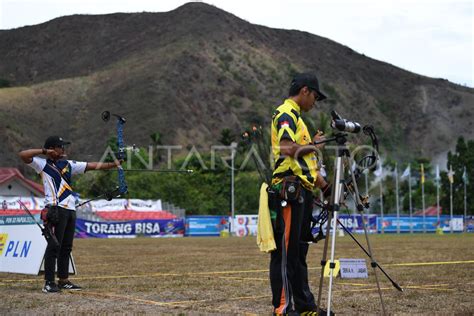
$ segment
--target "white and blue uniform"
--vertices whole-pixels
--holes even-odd
[[[82,174],[86,171],[87,162],[79,162],[71,160],[61,160],[55,161],[38,157],[33,157],[33,161],[28,165],[34,169],[42,178],[45,195],[45,205],[52,206],[59,206],[66,209],[75,210],[75,199],[73,195],[73,191],[71,185],[71,176],[77,174]]]

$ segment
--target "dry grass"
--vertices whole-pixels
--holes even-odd
[[[254,238],[192,238],[154,239],[139,238],[135,239],[98,239],[76,240],[74,253],[79,275],[70,279],[85,287],[84,291],[77,293],[43,294],[40,290],[43,283],[42,278],[0,273],[0,314],[65,313],[132,313],[188,315],[220,315],[271,314],[270,291],[268,277],[268,255],[258,252]],[[404,293],[397,292],[383,275],[379,273],[386,307],[391,315],[418,314],[430,315],[437,314],[473,315],[474,311],[474,234],[460,235],[400,235],[371,236],[374,254],[387,273],[405,289]],[[380,314],[380,303],[371,270],[369,279],[355,280],[334,279],[333,308],[338,314],[354,315],[359,314]],[[336,258],[365,258],[365,254],[347,236],[337,238]],[[309,260],[311,285],[316,295],[320,271],[318,264],[321,258],[322,244],[310,246]],[[404,263],[427,263],[427,265],[396,265]]]

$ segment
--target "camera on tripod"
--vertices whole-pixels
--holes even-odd
[[[335,110],[331,111],[332,120],[331,125],[332,128],[342,132],[355,133],[359,133],[361,130],[361,126],[359,123],[352,121],[347,120],[342,118]]]

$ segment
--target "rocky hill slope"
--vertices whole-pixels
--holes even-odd
[[[0,166],[20,165],[16,152],[23,148],[40,147],[49,134],[58,134],[73,141],[72,154],[78,159],[100,158],[107,137],[114,135],[114,128],[101,122],[100,113],[105,109],[127,117],[126,141],[142,146],[150,144],[150,134],[160,132],[164,144],[196,145],[205,148],[217,143],[222,129],[228,128],[237,133],[253,123],[268,124],[272,108],[284,100],[292,74],[307,70],[316,72],[322,82],[322,88],[330,98],[319,105],[319,110],[326,112],[335,109],[349,118],[374,125],[379,134],[385,152],[399,158],[419,155],[433,157],[453,147],[458,136],[474,138],[474,89],[454,84],[442,79],[424,77],[367,57],[326,38],[300,31],[275,29],[254,25],[213,6],[201,3],[189,3],[170,12],[97,15],[77,15],[58,18],[39,25],[0,31],[0,78],[11,86],[0,89],[0,139],[3,149],[0,153]],[[308,113],[315,118],[318,109]]]

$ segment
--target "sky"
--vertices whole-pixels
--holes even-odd
[[[210,0],[205,2],[216,6],[252,23],[277,28],[300,30],[331,39],[369,57],[389,63],[412,72],[436,78],[443,78],[459,84],[474,87],[474,38],[474,0],[274,0]],[[0,0],[0,29],[9,29],[42,23],[57,17],[75,14],[101,14],[121,12],[163,12],[172,10],[189,1],[169,0]]]

